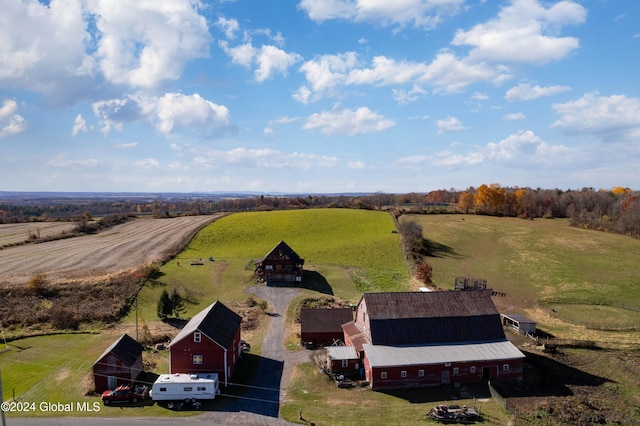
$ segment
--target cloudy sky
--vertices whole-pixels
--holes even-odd
[[[636,0],[273,0],[4,0],[0,17],[0,191],[163,191],[354,192],[420,192],[493,183],[510,186],[570,189],[625,187],[640,189],[640,2]]]

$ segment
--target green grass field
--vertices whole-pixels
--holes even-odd
[[[221,218],[203,229],[177,257],[162,267],[160,279],[146,285],[139,297],[140,312],[147,321],[157,319],[156,305],[163,289],[176,288],[192,302],[186,304],[185,317],[190,317],[217,299],[225,303],[244,300],[247,296],[246,287],[253,284],[254,260],[262,258],[282,239],[305,260],[305,268],[312,280],[321,280],[329,285],[332,293],[344,300],[356,303],[364,291],[396,291],[408,289],[410,276],[401,251],[399,234],[393,233],[395,226],[390,214],[363,210],[339,209],[313,209],[264,212],[238,213]],[[190,262],[201,258],[205,265],[191,266]]]
[[[638,263],[640,259],[640,240],[625,236],[570,227],[565,219],[528,220],[467,215],[406,215],[400,220],[414,220],[422,226],[424,236],[433,248],[433,256],[426,259],[433,267],[434,282],[441,288],[453,288],[456,275],[488,279],[489,287],[513,297],[518,307],[531,307],[538,304],[554,310],[557,318],[573,323],[622,329],[640,324],[640,287],[638,283]]]

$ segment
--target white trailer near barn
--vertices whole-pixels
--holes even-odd
[[[154,401],[175,402],[181,401],[194,403],[199,400],[214,400],[216,395],[220,393],[218,375],[217,373],[202,373],[198,374],[163,374],[155,381],[149,394]]]

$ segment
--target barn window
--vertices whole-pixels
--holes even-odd
[[[203,364],[203,356],[201,355],[193,355],[193,364],[199,365]]]
[[[418,372],[418,376],[420,377],[424,377],[424,370],[422,369],[421,368]]]
[[[503,371],[509,371],[509,364],[504,364],[503,367]]]
[[[269,271],[273,270],[273,265],[265,265],[265,270]]]
[[[348,361],[347,359],[343,359],[342,362],[342,367],[344,368],[348,367]]]
[[[476,372],[476,368],[475,366],[471,366],[470,369],[470,373],[474,373]]]
[[[381,372],[381,379],[387,379],[387,372]]]
[[[199,332],[194,332],[194,342],[196,343],[200,343],[201,341],[201,333]]]
[[[445,367],[450,367],[451,365],[451,363],[449,362],[445,362]]]
[[[285,271],[291,271],[292,269],[292,265],[285,265]]]
[[[407,371],[401,371],[401,378],[406,378],[407,376]]]
[[[458,367],[454,367],[453,369],[453,373],[454,375],[458,375],[459,373],[459,369]]]

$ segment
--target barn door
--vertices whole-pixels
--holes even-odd
[[[442,372],[442,379],[441,383],[444,384],[449,384],[450,382],[450,372],[449,370],[445,370],[443,371]]]
[[[113,376],[108,376],[107,379],[107,387],[109,390],[113,390],[114,389],[117,387],[117,378]]]

